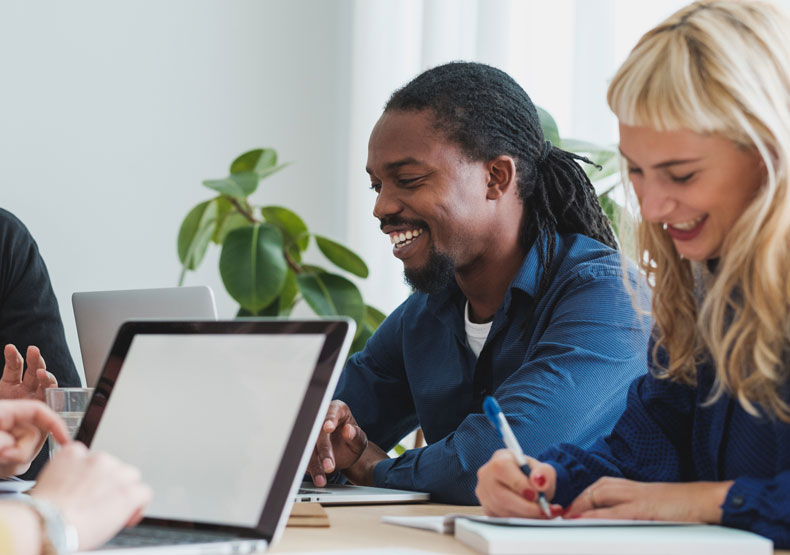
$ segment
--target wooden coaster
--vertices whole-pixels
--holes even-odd
[[[287,522],[287,527],[330,527],[328,516],[322,506],[318,503],[296,502],[293,506],[291,513]]]

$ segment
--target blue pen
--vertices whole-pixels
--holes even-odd
[[[497,430],[505,445],[514,455],[523,473],[529,478],[531,471],[528,461],[497,402],[491,395],[484,399],[483,408],[493,427]],[[549,505],[543,492],[538,492],[538,502],[546,517],[552,518]]]

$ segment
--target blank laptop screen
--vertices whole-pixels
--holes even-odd
[[[275,335],[205,334],[143,334],[134,336],[92,441],[90,449],[108,452],[139,468],[144,480],[154,489],[154,497],[146,512],[147,517],[254,527],[257,523],[325,340],[324,334]]]

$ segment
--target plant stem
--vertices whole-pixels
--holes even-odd
[[[260,221],[255,218],[253,214],[250,210],[248,206],[243,205],[239,200],[233,197],[227,197],[231,203],[237,210],[240,214],[244,216],[251,223],[257,223]]]
[[[287,250],[288,249],[283,249],[283,254],[286,261],[289,266],[294,272],[296,274],[301,274],[303,271],[299,265],[292,259]]]

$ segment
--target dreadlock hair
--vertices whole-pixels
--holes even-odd
[[[435,128],[454,144],[471,160],[486,161],[503,154],[514,158],[517,171],[517,191],[524,205],[524,214],[521,221],[520,244],[526,252],[538,241],[539,263],[543,273],[538,295],[543,294],[550,284],[555,247],[555,233],[581,233],[617,250],[617,244],[608,219],[603,213],[592,184],[576,160],[591,163],[588,159],[554,147],[545,139],[536,108],[525,91],[505,72],[484,64],[468,62],[452,62],[425,71],[403,87],[395,91],[385,106],[385,112],[429,110],[434,117]]]

